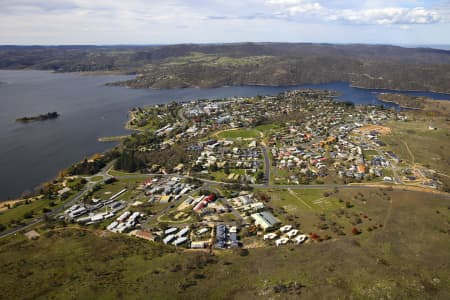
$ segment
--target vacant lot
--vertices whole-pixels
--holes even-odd
[[[450,144],[450,124],[443,118],[434,118],[428,117],[424,114],[417,113],[413,115],[414,120],[406,122],[392,122],[387,125],[393,130],[391,135],[382,136],[382,140],[388,144],[387,148],[393,151],[402,159],[414,164],[418,164],[437,171],[443,175],[439,178],[450,188],[450,158],[449,154]],[[429,124],[438,129],[430,131]]]
[[[99,189],[93,193],[93,198],[103,199],[108,199],[123,189],[128,189],[125,193],[118,197],[117,200],[135,200],[141,194],[139,190],[135,190],[144,180],[149,177],[145,175],[141,175],[143,176],[138,176],[124,179],[120,179],[110,184],[105,184],[101,185]]]
[[[323,196],[325,192],[323,190],[309,189],[311,190],[279,189],[262,189],[260,190],[265,191],[271,195],[271,205],[280,206],[297,211],[298,210],[318,211],[322,211],[340,207],[344,204],[338,205],[338,199],[332,196],[328,197]]]
[[[341,298],[374,299],[385,298],[448,299],[450,295],[450,272],[449,199],[431,194],[373,189],[362,192],[366,201],[356,200],[353,209],[365,208],[367,213],[383,222],[384,226],[371,232],[365,230],[358,236],[349,235],[327,241],[310,243],[299,247],[293,246],[250,249],[248,254],[240,251],[219,251],[213,256],[203,253],[177,250],[154,243],[118,235],[100,236],[94,233],[70,229],[49,232],[36,241],[28,241],[19,236],[0,241],[0,288],[5,299],[89,299],[150,299],[252,299],[271,298],[282,299],[315,298]],[[338,191],[341,197],[357,195],[356,191]]]
[[[385,216],[389,212],[391,197],[388,191],[376,189],[338,190],[340,189],[328,190],[324,190],[312,189],[308,190],[282,189],[261,189],[260,192],[264,192],[270,197],[270,201],[266,204],[271,208],[276,216],[285,224],[296,225],[301,232],[309,234],[314,233],[322,240],[339,239],[350,235],[354,235],[353,231],[355,227],[358,231],[369,233],[380,229],[384,226]],[[377,203],[377,205],[372,207],[372,203]]]
[[[224,131],[218,134],[219,138],[229,139],[245,138],[243,139],[251,138],[256,138],[260,137],[260,134],[258,130],[254,129],[239,129],[237,130],[232,130]]]

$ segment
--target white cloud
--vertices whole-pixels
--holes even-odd
[[[284,14],[288,16],[292,16],[303,15],[303,17],[306,15],[312,15],[320,13],[324,8],[319,2],[315,2],[306,0],[266,0],[265,3],[267,6],[275,8],[279,10],[275,13],[278,15],[285,13]]]
[[[293,17],[297,16],[302,19],[306,17],[317,17],[330,21],[337,21],[354,24],[374,24],[378,25],[399,24],[430,24],[437,23],[445,19],[438,10],[428,9],[421,7],[415,7],[411,8],[403,7],[391,7],[373,6],[376,4],[380,5],[379,1],[365,1],[363,7],[359,8],[336,8],[328,7],[324,4],[317,2],[306,0],[265,0],[266,5],[276,9],[275,13],[279,16],[283,14],[287,17]]]
[[[259,41],[319,41],[326,42],[341,41],[380,42],[389,40],[386,36],[392,36],[393,42],[402,39],[401,32],[408,33],[404,37],[415,41],[414,37],[438,40],[442,43],[450,43],[448,35],[450,20],[450,4],[431,6],[430,2],[422,0],[393,0],[389,1],[375,0],[183,0],[37,0],[0,0],[0,43],[40,44],[61,43],[69,44],[78,43],[151,43]],[[382,6],[388,1],[390,6]],[[429,35],[426,30],[435,32]],[[368,26],[356,26],[361,23]]]
[[[419,7],[411,9],[394,7],[389,7],[385,8],[372,9],[360,10],[355,10],[345,9],[336,11],[328,16],[328,20],[341,21],[358,24],[375,24],[379,25],[396,24],[430,24],[439,22],[441,18],[438,12]]]
[[[294,15],[302,13],[306,13],[317,12],[321,11],[323,8],[319,3],[315,2],[316,3],[304,3],[300,5],[296,5],[288,8],[288,11],[290,15]]]

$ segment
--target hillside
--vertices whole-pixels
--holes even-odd
[[[89,72],[104,71],[121,73],[138,74],[138,78],[119,84],[137,88],[165,88],[198,86],[199,87],[215,87],[229,85],[288,85],[342,81],[347,81],[357,86],[369,88],[382,88],[404,90],[424,90],[450,93],[450,51],[420,48],[406,48],[382,45],[356,45],[261,43],[245,43],[241,44],[221,44],[150,46],[34,46],[27,47],[11,46],[0,46],[0,69],[32,69],[51,70],[59,72]]]
[[[375,189],[363,191],[368,203],[363,204],[372,217],[383,222],[384,226],[373,232],[365,230],[362,234],[321,242],[308,243],[304,246],[255,248],[242,251],[225,250],[211,255],[202,251],[183,250],[147,241],[118,235],[104,234],[99,230],[85,230],[74,228],[41,229],[42,237],[35,241],[27,241],[22,234],[0,241],[0,264],[2,268],[0,286],[4,299],[200,299],[321,299],[325,298],[384,299],[448,299],[450,291],[448,283],[449,273],[448,197],[418,192],[380,191]],[[342,196],[352,197],[356,193],[342,191]]]

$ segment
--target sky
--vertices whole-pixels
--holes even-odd
[[[97,44],[101,45],[122,44],[222,43],[235,42],[308,42],[331,43],[355,43],[421,45],[450,45],[450,0],[396,0],[390,1],[366,0],[158,0],[0,0],[0,44],[31,45]]]

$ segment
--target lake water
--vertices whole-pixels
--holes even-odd
[[[144,105],[208,98],[216,99],[235,96],[275,95],[282,91],[303,88],[335,90],[343,94],[336,99],[342,101],[349,101],[360,104],[382,104],[375,97],[381,90],[367,90],[350,87],[348,83],[336,83],[282,87],[252,86],[228,87],[205,89],[192,88],[163,90],[142,89],[138,90],[119,87],[106,87],[105,83],[133,78],[129,76],[82,76],[78,74],[55,74],[43,71],[0,71],[0,199],[4,200],[20,196],[23,191],[32,189],[36,186],[56,176],[58,171],[85,157],[111,148],[114,144],[97,142],[98,137],[127,134],[124,128],[130,108]],[[37,115],[55,110],[61,115],[58,119],[25,124],[13,122],[17,117]],[[437,99],[450,99],[450,95],[433,93],[405,92],[409,94],[427,96]]]

